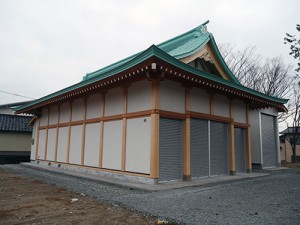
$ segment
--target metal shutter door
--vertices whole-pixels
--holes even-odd
[[[245,138],[246,134],[245,129],[239,128],[234,128],[234,134],[235,152],[235,156],[236,172],[246,172],[246,140]]]
[[[210,123],[210,145],[211,171],[211,175],[229,174],[228,173],[229,169],[228,168],[228,148],[229,150],[228,143],[228,124],[224,123],[212,121]]]
[[[209,148],[208,137],[208,121],[206,120],[192,118],[190,128],[191,126],[190,135],[190,150],[191,176],[194,177],[198,177],[209,176],[209,151],[208,146]]]
[[[263,167],[272,167],[276,166],[277,158],[276,144],[275,135],[276,130],[275,127],[275,117],[263,114],[261,114],[261,121],[262,141],[263,161]]]
[[[160,126],[159,149],[159,181],[182,180],[183,174],[183,121],[174,119],[160,118]]]

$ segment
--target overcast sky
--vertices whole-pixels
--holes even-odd
[[[281,55],[286,63],[295,63],[288,54],[288,47],[282,43],[286,32],[296,34],[296,24],[300,22],[300,16],[299,12],[300,4],[299,0],[216,0],[212,1],[192,0],[177,1],[165,0],[149,1],[128,0],[110,1],[42,0],[0,0],[0,104],[29,100],[27,99],[3,93],[3,91],[14,93],[34,98],[38,98],[73,84],[79,82],[86,73],[94,71],[147,48],[153,44],[157,44],[194,28],[209,19],[208,29],[214,36],[217,43],[231,43],[238,48],[244,48],[248,46],[257,46],[257,52],[264,57],[273,57]]]

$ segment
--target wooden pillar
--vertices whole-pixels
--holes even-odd
[[[87,97],[85,97],[84,100],[84,113],[83,118],[82,133],[82,139],[81,154],[81,165],[84,165],[84,158],[85,144],[85,140],[86,126],[87,110]]]
[[[235,159],[235,150],[234,133],[234,125],[233,108],[233,100],[231,100],[229,101],[230,109],[230,115],[231,121],[229,125],[229,171],[230,175],[234,175],[236,174]]]
[[[69,104],[70,104],[69,120],[68,131],[68,138],[67,147],[67,151],[66,162],[69,163],[70,147],[71,132],[71,128],[72,114],[72,102],[71,100]]]
[[[159,116],[158,112],[159,106],[159,80],[152,80],[151,83],[151,106],[152,110],[151,115],[151,126],[150,147],[150,177],[156,179],[160,178],[159,177]]]
[[[246,108],[246,117],[248,128],[247,126],[246,133],[246,170],[248,173],[252,172],[252,167],[251,150],[251,131],[249,115],[249,105],[247,105]]]
[[[127,112],[127,108],[128,94],[128,88],[126,85],[123,90],[123,117],[122,134],[122,153],[121,170],[124,171],[125,171],[126,167],[126,140],[127,122],[127,118],[125,116]]]
[[[59,133],[59,129],[58,125],[60,121],[60,105],[58,105],[58,116],[57,120],[56,133],[56,137],[55,148],[55,152],[54,161],[57,162],[57,157],[58,143]]]
[[[45,147],[44,152],[45,150],[44,155],[44,160],[47,160],[47,152],[48,138],[49,123],[50,108],[49,106],[47,109],[47,120],[46,135]]]
[[[100,139],[99,156],[99,168],[102,168],[103,156],[103,143],[104,127],[104,121],[103,121],[105,110],[105,94],[103,94],[102,93],[101,98],[102,109],[100,107],[101,112],[100,113],[101,120],[100,125]]]
[[[36,146],[34,147],[36,147],[35,160],[39,159],[38,158],[38,154],[39,148],[38,149],[39,144],[40,126],[41,118],[42,117],[38,118],[38,122],[36,130],[37,134]]]
[[[210,114],[213,115],[214,113],[214,94],[210,94]]]
[[[190,109],[190,90],[189,88],[185,88],[185,106],[186,116],[184,130],[184,163],[183,180],[185,181],[189,181],[191,180],[190,161],[190,117],[189,113]]]

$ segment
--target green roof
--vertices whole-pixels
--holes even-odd
[[[212,34],[207,31],[206,24],[210,21],[206,21],[206,22],[195,28],[189,31],[157,45],[157,47],[167,53],[171,56],[177,59],[181,59],[188,56],[193,54],[200,50],[206,44],[210,41],[218,59],[225,70],[230,77],[232,81],[239,84],[239,82],[232,73],[224,61],[219,51],[215,42]],[[108,71],[113,69],[126,63],[134,58],[142,52],[136,54],[115,63],[94,72],[88,73],[83,77],[83,81],[90,79],[96,76],[100,76]]]
[[[18,111],[61,95],[93,83],[115,75],[139,64],[152,57],[158,58],[172,65],[198,76],[236,89],[280,104],[285,104],[288,100],[266,95],[264,94],[241,85],[229,70],[221,55],[213,38],[212,34],[208,33],[205,25],[207,22],[198,27],[181,35],[162,43],[157,46],[153,45],[146,50],[129,57],[111,65],[103,68],[92,73],[87,74],[82,81],[78,83],[56,92],[31,102],[16,109]],[[178,59],[188,56],[196,52],[204,46],[210,40],[214,50],[223,67],[232,79],[233,80],[226,80],[208,73],[192,67],[182,62]]]

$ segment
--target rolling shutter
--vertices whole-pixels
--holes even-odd
[[[195,178],[198,177],[209,176],[209,151],[208,126],[208,122],[207,120],[197,119],[192,118],[190,128],[191,126],[190,135],[190,149],[191,177]]]
[[[234,132],[235,148],[235,156],[236,172],[246,172],[246,134],[245,129],[239,128],[234,128]]]
[[[210,175],[213,175],[228,174],[229,169],[228,168],[228,160],[229,162],[228,156],[229,152],[228,151],[229,147],[228,146],[228,124],[224,123],[212,121],[210,123],[210,143],[211,173]]]
[[[183,174],[183,121],[174,119],[160,118],[160,122],[159,155],[159,181],[182,180]]]
[[[263,162],[263,167],[272,167],[276,166],[277,162],[277,155],[276,142],[275,135],[276,137],[275,131],[276,133],[275,124],[275,117],[269,115],[263,114],[261,114],[261,122],[262,142]]]

